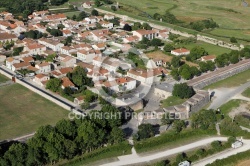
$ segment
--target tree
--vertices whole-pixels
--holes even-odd
[[[214,111],[210,110],[208,110],[202,109],[202,110],[196,113],[195,113],[191,116],[192,124],[191,123],[192,128],[198,129],[197,128],[204,130],[213,129],[215,129],[215,124],[217,120],[216,117],[216,113]]]
[[[150,124],[141,124],[138,128],[138,133],[137,133],[139,137],[139,141],[140,140],[152,137],[153,135],[154,137],[154,130],[152,125]]]
[[[59,89],[61,85],[61,80],[57,78],[52,78],[54,79],[50,79],[46,84],[46,89],[48,89],[54,92],[57,92]]]
[[[181,57],[177,56],[173,56],[172,60],[171,61],[171,65],[175,68],[177,68],[181,66]]]
[[[187,155],[184,153],[180,153],[182,154],[178,154],[176,157],[176,162],[179,163],[185,161],[187,159]]]
[[[174,46],[173,48],[172,44],[166,44],[163,49],[164,49],[165,52],[171,52],[171,50],[174,50]]]
[[[230,40],[231,43],[237,43],[237,39],[235,37],[231,37]]]
[[[148,23],[144,22],[141,26],[143,27],[141,28],[148,30],[152,30],[152,28]]]
[[[152,46],[161,46],[163,44],[161,40],[157,38],[155,38],[151,40],[150,43]]]
[[[69,139],[67,138],[74,139],[76,136],[76,128],[75,124],[71,121],[69,120],[63,119],[57,122],[55,127],[56,131],[65,136],[65,138],[66,138]]]
[[[46,62],[53,62],[55,57],[56,57],[56,56],[55,52],[54,54],[51,54],[46,57]]]
[[[181,77],[187,80],[188,80],[193,77],[192,76],[190,69],[189,71],[189,69],[191,68],[186,68],[182,69],[180,73]]]
[[[202,149],[198,149],[196,152],[197,155],[199,156],[203,156],[205,153],[206,152],[205,149],[201,148]]]
[[[101,5],[100,0],[95,0],[95,5],[96,7],[100,7]]]
[[[177,133],[181,132],[186,126],[185,121],[181,120],[175,120],[173,123],[173,130]]]
[[[188,55],[186,59],[189,60],[193,61],[200,58],[205,55],[209,55],[208,54],[207,50],[206,52],[204,48],[199,46],[195,46],[195,47],[191,49],[190,54],[191,55]]]
[[[112,4],[111,9],[111,10],[116,11],[117,10],[116,6],[113,6]]]
[[[90,107],[90,103],[87,101],[85,101],[81,106],[81,108],[86,110],[87,109]]]
[[[238,63],[239,61],[239,56],[237,54],[233,54],[230,58],[231,59],[229,59],[232,64]]]
[[[219,150],[220,149],[222,145],[220,141],[213,141],[211,144],[212,148],[216,150]]]
[[[132,27],[128,24],[125,24],[123,28],[123,30],[128,31],[132,31]]]
[[[163,125],[167,125],[165,124],[169,125],[173,123],[173,119],[170,119],[169,114],[170,113],[165,113],[162,118],[161,121]]]
[[[111,132],[110,135],[110,140],[111,144],[123,142],[125,139],[125,135],[122,129],[118,128],[119,127],[114,127]]]
[[[188,98],[192,97],[195,93],[194,89],[191,87],[189,87],[186,83],[183,83],[179,84],[175,84],[173,90],[172,95],[173,93],[173,97],[174,96],[181,98],[181,99]]]
[[[77,18],[78,17],[74,14],[72,17],[72,20],[76,20]]]
[[[61,30],[66,27],[62,24],[58,24],[57,26],[59,30],[60,28]]]
[[[179,74],[178,69],[175,68],[171,70],[171,73],[170,73],[173,78],[178,81],[180,78],[179,79]]]
[[[97,10],[93,9],[91,12],[91,15],[96,16],[100,15],[99,14]]]
[[[84,11],[82,11],[82,13],[81,11],[76,19],[77,21],[81,21],[82,20],[88,16],[86,12]]]
[[[12,145],[11,145],[8,151],[4,154],[3,158],[7,161],[8,165],[27,165],[25,164],[27,159],[27,157],[26,159],[27,151],[27,146],[24,144],[20,143],[16,143]]]

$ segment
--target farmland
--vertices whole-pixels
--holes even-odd
[[[67,118],[68,112],[50,101],[29,90],[22,86],[18,84],[12,84],[14,85],[4,86],[0,87],[0,116],[1,120],[0,123],[0,140],[13,138],[31,133],[38,129],[40,126],[48,124],[54,125],[58,121],[63,118]]]
[[[230,37],[234,36],[241,39],[249,39],[249,35],[247,30],[250,29],[250,22],[248,21],[250,12],[249,7],[243,7],[241,0],[212,0],[208,1],[196,0],[191,0],[187,1],[183,0],[174,1],[156,0],[117,0],[120,4],[122,10],[116,11],[122,14],[126,14],[131,16],[137,18],[145,13],[151,16],[157,12],[158,13],[163,14],[167,11],[173,14],[180,20],[187,23],[194,21],[212,18],[212,19],[218,23],[220,27],[213,31],[207,33],[212,35]],[[132,12],[134,16],[131,15]]]

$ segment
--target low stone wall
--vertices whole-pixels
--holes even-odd
[[[249,69],[250,69],[250,60],[245,60],[246,63],[241,64],[237,65],[238,64],[230,65],[233,67],[228,66],[223,69],[223,68],[218,70],[223,70],[223,71],[219,73],[216,73],[219,71],[215,71],[209,74],[210,75],[206,77],[206,75],[198,77],[192,80],[188,81],[188,85],[191,86],[193,86],[193,88],[200,89],[201,89],[209,85],[214,83],[225,79],[232,76],[240,73]],[[225,69],[227,70],[224,71],[224,69]],[[241,63],[243,62],[238,62]],[[201,78],[200,80],[198,79]]]
[[[222,41],[212,38],[205,36],[199,35],[198,33],[197,38],[197,40],[203,41],[214,45],[218,45],[218,46],[234,50],[240,50],[241,48],[236,45],[229,43],[225,43],[227,42]]]

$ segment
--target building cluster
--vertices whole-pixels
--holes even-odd
[[[125,24],[131,25],[134,23],[128,23],[122,20],[118,20],[120,24],[115,26],[110,20],[117,19],[112,15],[107,14],[103,16],[89,16],[80,21],[74,21],[69,19],[63,14],[52,14],[48,11],[37,11],[28,16],[28,21],[25,23],[14,18],[12,14],[7,12],[0,13],[1,17],[0,22],[0,50],[4,50],[5,43],[14,43],[9,51],[20,48],[21,51],[15,56],[7,56],[5,63],[7,68],[15,72],[19,72],[25,70],[35,74],[33,81],[41,86],[45,86],[49,79],[54,78],[60,78],[62,81],[62,88],[69,87],[73,88],[77,87],[66,77],[66,74],[73,71],[76,66],[82,66],[86,71],[88,77],[92,78],[95,88],[104,87],[113,92],[126,92],[135,89],[138,84],[142,83],[147,84],[151,84],[162,75],[166,75],[168,72],[161,64],[155,65],[149,65],[150,67],[144,69],[140,69],[126,59],[126,55],[133,49],[133,44],[141,41],[144,37],[150,39],[156,38],[163,39],[168,39],[169,30],[159,30],[155,29],[149,30],[141,29],[130,32],[123,30]],[[30,39],[24,35],[32,30],[42,34],[39,38]],[[61,29],[62,35],[56,36],[49,33],[47,29],[56,29],[60,26],[64,27]],[[69,45],[64,43],[70,36],[72,40]],[[88,6],[92,4],[84,4]],[[142,53],[142,51],[137,52]]]

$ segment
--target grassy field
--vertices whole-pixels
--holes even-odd
[[[72,12],[65,12],[64,14],[69,17],[70,17],[70,18],[74,15],[78,16],[80,12],[81,11],[76,11]]]
[[[158,50],[158,51],[151,52],[146,54],[148,58],[157,59],[161,59],[167,62],[171,62],[172,58],[174,57],[172,56],[170,56],[165,54],[161,51]]]
[[[167,107],[176,105],[181,104],[184,102],[185,102],[186,99],[182,99],[174,96],[172,96],[168,97],[168,98],[161,101],[162,105],[162,107]]]
[[[250,70],[247,70],[243,72],[235,75],[231,77],[225,79],[217,82],[206,87],[203,89],[214,89],[223,87],[226,88],[235,87],[245,83],[249,80],[250,80]]]
[[[220,28],[219,27],[220,32],[215,35],[230,37],[234,35],[239,38],[246,39],[248,38],[242,33],[242,29],[250,29],[250,24],[248,17],[250,13],[249,7],[243,7],[240,0],[219,0],[221,1],[215,0],[206,1],[200,0],[188,0],[190,1],[182,0],[175,1],[155,0],[117,0],[124,9],[120,10],[119,13],[129,15],[129,13],[133,15],[133,17],[137,17],[141,15],[145,15],[145,12],[151,16],[156,13],[164,14],[165,11],[168,11],[175,15],[178,19],[188,23],[193,21],[207,19],[211,18],[219,24]],[[234,30],[235,33],[228,33],[226,29]],[[209,34],[215,33],[214,31]]]
[[[219,55],[224,53],[228,53],[232,50],[226,48],[220,47],[216,45],[214,45],[200,41],[195,42],[197,43],[183,44],[179,44],[174,47],[185,47],[190,50],[194,47],[197,46],[203,47],[208,53],[208,54]]]
[[[243,96],[248,97],[250,98],[250,88],[246,89],[242,94]]]
[[[10,79],[5,76],[1,74],[0,75],[0,83],[5,82],[9,80]]]
[[[67,111],[48,100],[33,92],[18,84],[14,84],[9,86],[0,87],[0,120],[1,118],[0,125],[0,140],[8,139],[20,136],[31,133],[38,129],[40,126],[48,124],[54,125],[58,121],[63,118],[67,118],[68,111]]]
[[[228,116],[229,112],[230,112],[235,108],[239,107],[242,102],[244,102],[244,101],[236,99],[237,100],[233,99],[235,100],[231,100],[224,104],[219,108],[224,115],[227,116]]]

